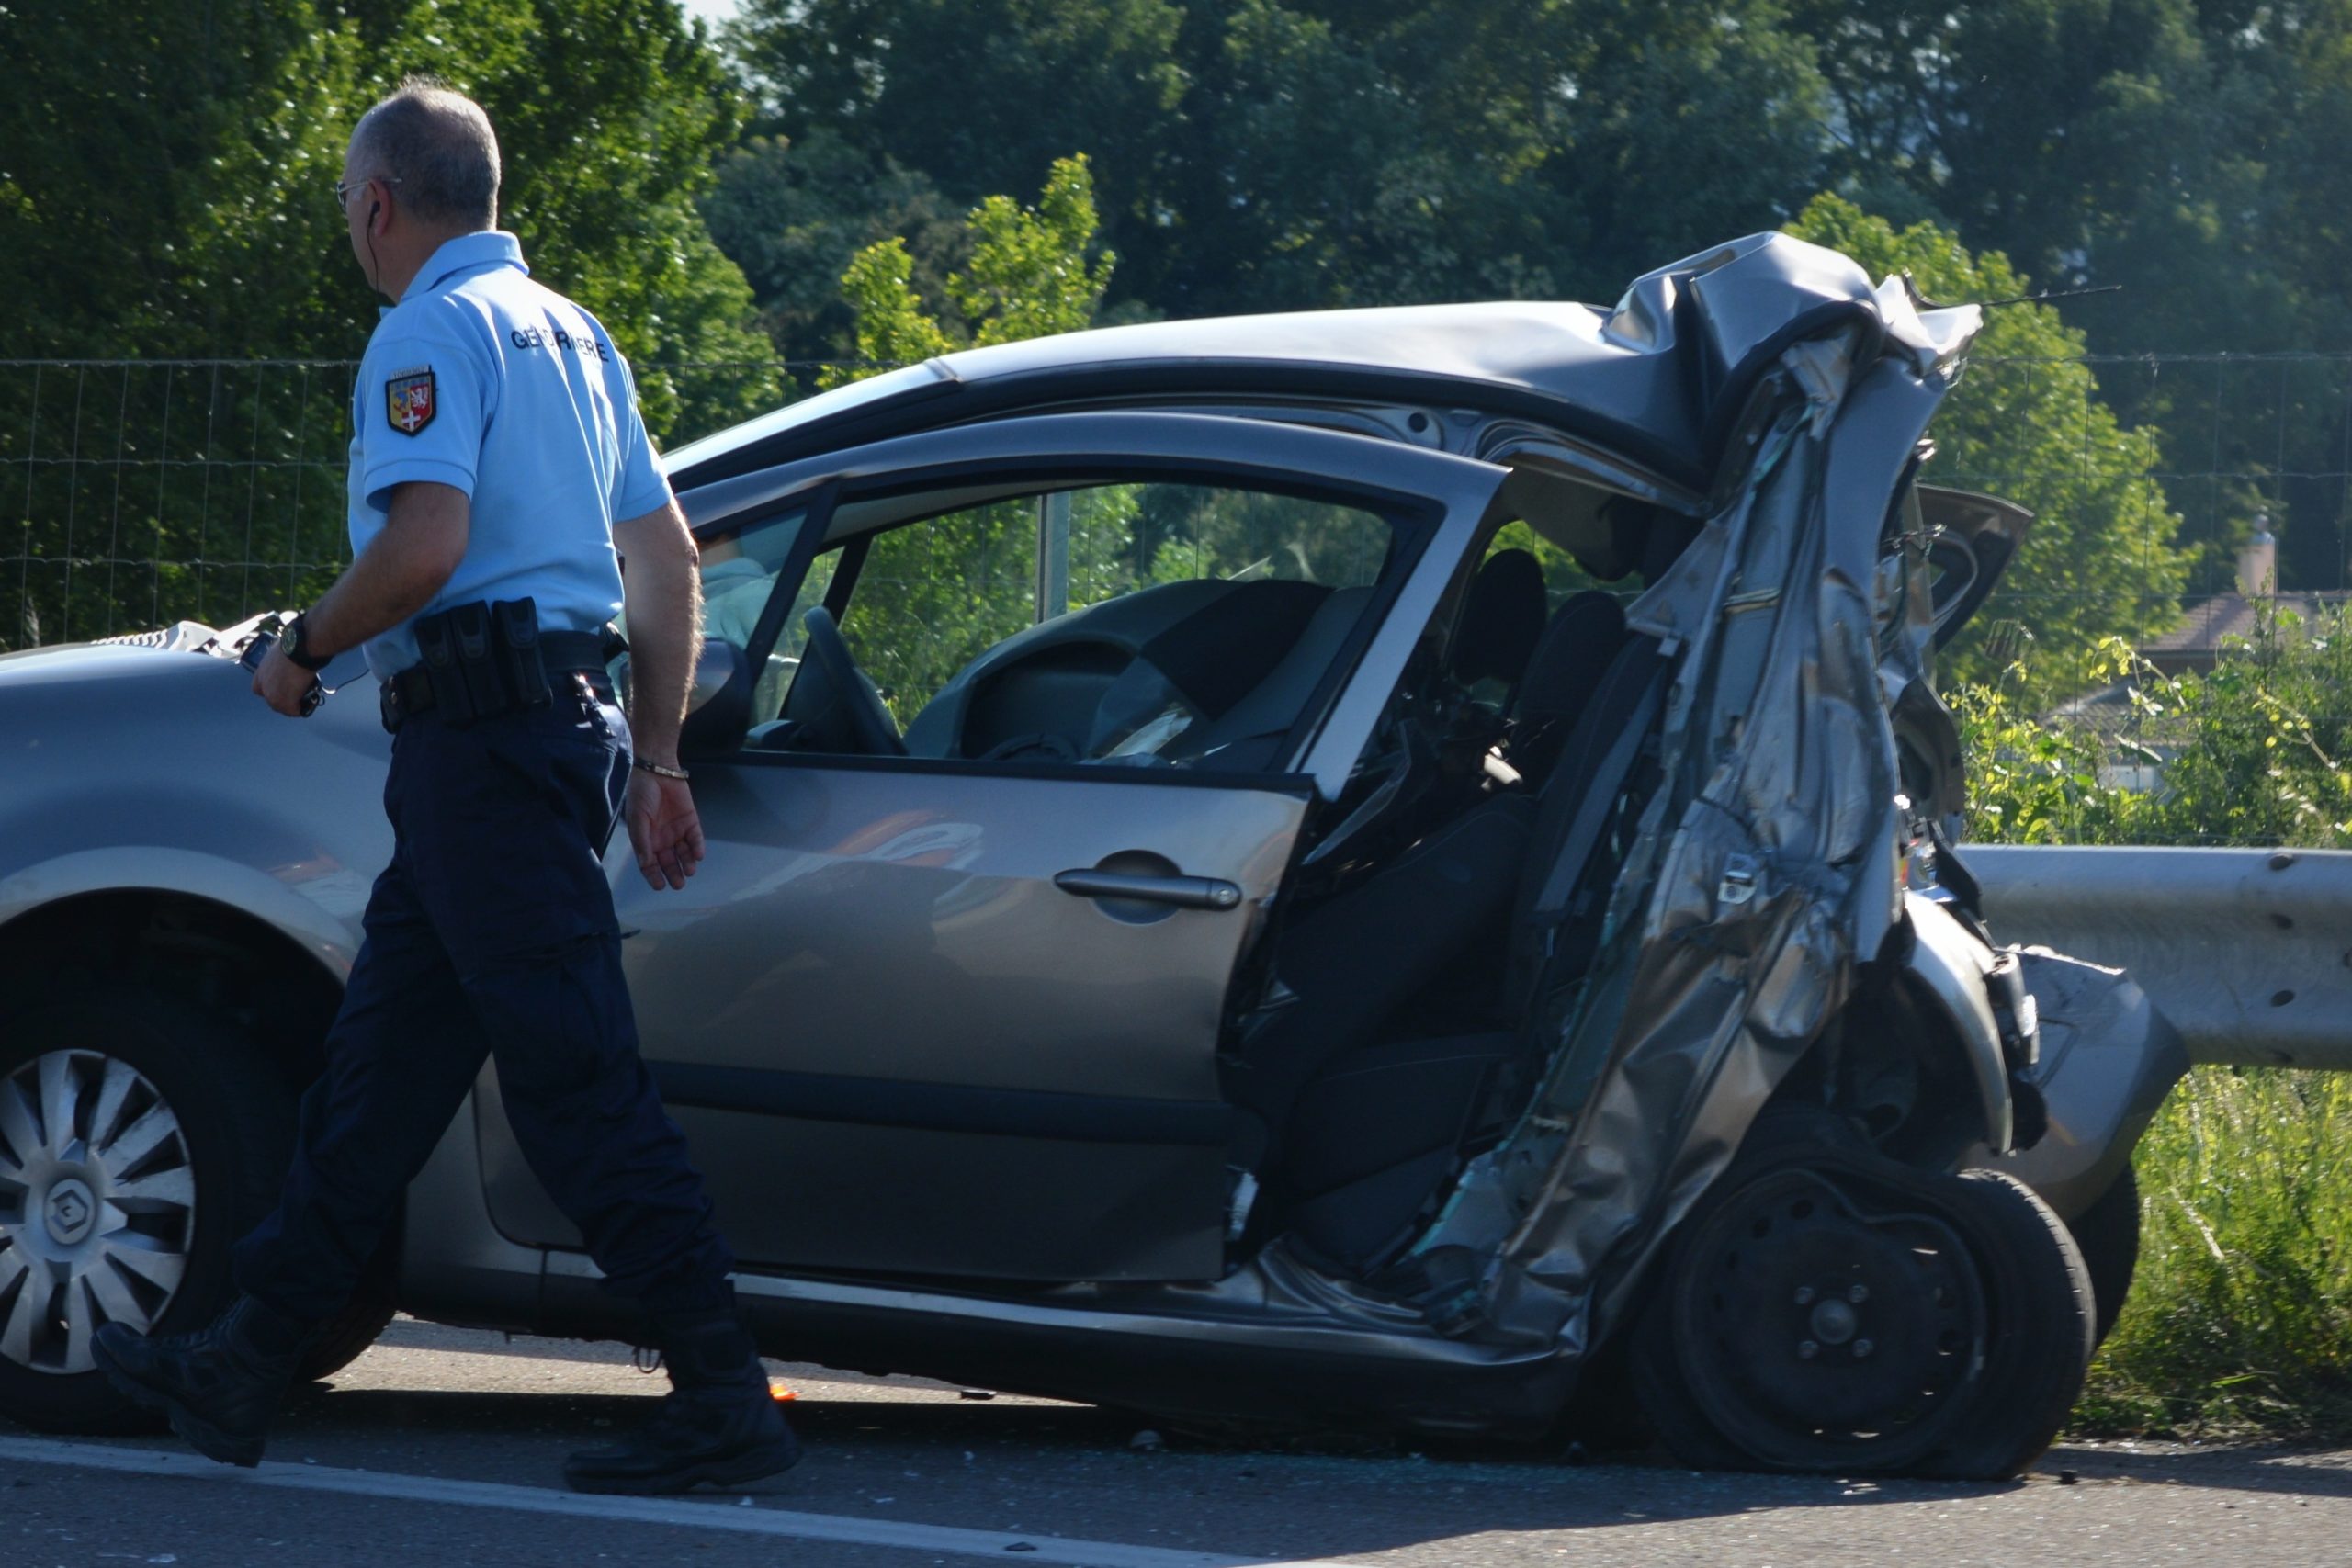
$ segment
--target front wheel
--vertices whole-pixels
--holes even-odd
[[[2090,1351],[2090,1303],[2081,1260],[2061,1223],[2022,1184],[1987,1171],[1955,1177],[1920,1173],[1845,1151],[1782,1147],[1761,1164],[1738,1163],[1674,1242],[1656,1298],[1634,1335],[1635,1374],[1644,1403],[1669,1449],[1699,1467],[2002,1478],[2018,1472],[2047,1447],[2079,1391]]]
[[[229,1248],[268,1212],[284,1176],[296,1119],[288,1088],[252,1044],[193,1007],[134,991],[42,1005],[0,1022],[0,1415],[39,1430],[82,1433],[136,1431],[153,1424],[114,1392],[92,1361],[90,1340],[99,1325],[121,1322],[143,1334],[175,1334],[207,1324],[230,1298]]]

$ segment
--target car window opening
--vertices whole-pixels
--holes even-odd
[[[1644,748],[1610,755],[1631,729],[1655,730],[1668,663],[1655,640],[1628,630],[1623,608],[1670,566],[1700,531],[1696,518],[1556,471],[1515,469],[1457,588],[1433,620],[1341,797],[1303,849],[1278,919],[1236,995],[1246,999],[1224,1062],[1228,1097],[1238,1107],[1236,1233],[1244,1251],[1280,1238],[1330,1265],[1375,1280],[1433,1216],[1466,1164],[1504,1137],[1545,1075],[1534,1020],[1556,1014],[1592,956],[1599,934],[1599,898],[1586,894],[1565,922],[1552,921],[1542,886],[1564,855],[1586,795],[1611,793],[1578,887],[1607,890],[1657,777]]]
[[[1364,507],[1277,491],[1204,484],[1136,481],[1041,489],[1000,483],[845,503],[829,520],[831,539],[798,586],[757,678],[747,749],[811,754],[900,755],[930,760],[1257,772],[1279,766],[1289,737],[1345,653],[1397,553],[1396,525]],[[704,539],[706,633],[749,652],[792,537],[781,524]],[[837,635],[810,647],[809,611],[829,608]]]

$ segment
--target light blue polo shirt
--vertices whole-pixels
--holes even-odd
[[[391,486],[418,479],[449,485],[470,496],[470,538],[458,570],[421,615],[469,602],[533,598],[546,630],[594,630],[621,611],[622,583],[612,524],[660,510],[673,493],[648,438],[628,368],[602,326],[583,309],[530,279],[515,236],[485,231],[452,239],[435,251],[396,305],[385,310],[365,353],[355,391],[349,475],[349,536],[356,555],[384,528]],[[369,668],[380,678],[418,661],[413,625],[405,623],[366,645]]]

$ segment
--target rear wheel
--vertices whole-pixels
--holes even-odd
[[[39,1430],[95,1433],[141,1429],[153,1424],[112,1391],[91,1359],[90,1338],[100,1325],[120,1321],[146,1334],[175,1335],[209,1322],[229,1298],[229,1247],[267,1212],[283,1177],[294,1127],[293,1100],[281,1079],[250,1043],[192,1008],[136,992],[41,1006],[10,1019],[0,1032],[0,1414]]]
[[[1634,1344],[1638,1387],[1662,1438],[1685,1461],[1711,1468],[1921,1473],[1990,1478],[2016,1473],[2045,1448],[2078,1392],[2089,1351],[2089,1292],[2064,1226],[2020,1184],[1988,1172],[1952,1177],[1918,1173],[1854,1152],[1780,1144],[1759,1162],[1745,1156],[1678,1237]]]

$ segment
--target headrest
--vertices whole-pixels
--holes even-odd
[[[1525,549],[1512,548],[1498,552],[1484,562],[1470,587],[1452,655],[1453,673],[1466,683],[1489,677],[1517,683],[1544,627],[1547,608],[1543,569],[1533,555]]]

